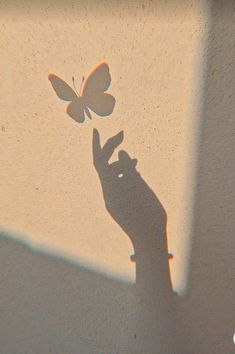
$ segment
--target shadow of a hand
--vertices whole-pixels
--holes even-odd
[[[155,348],[149,348],[148,345],[157,332],[162,341],[161,345],[164,353],[172,353],[175,346],[175,341],[174,337],[170,342],[165,335],[166,328],[172,328],[172,334],[175,329],[175,303],[173,295],[169,269],[166,230],[166,213],[162,205],[156,196],[136,170],[137,159],[133,159],[124,151],[119,151],[118,160],[110,164],[109,161],[113,153],[123,140],[123,131],[107,140],[103,147],[101,147],[99,134],[97,130],[93,131],[93,153],[94,165],[98,173],[102,187],[105,204],[107,210],[112,217],[120,226],[129,237],[133,245],[135,253],[131,258],[136,264],[136,283],[137,295],[139,300],[138,315],[141,319],[138,329],[138,337],[134,349],[134,353],[149,353],[155,352]],[[148,339],[146,342],[146,328],[148,328]],[[164,319],[159,326],[159,318]]]
[[[93,157],[94,165],[99,176],[102,187],[105,204],[107,210],[113,218],[127,234],[130,238],[136,253],[143,250],[143,246],[148,249],[150,253],[155,252],[166,252],[165,228],[166,224],[166,214],[163,207],[153,192],[139,174],[136,169],[137,160],[132,158],[124,151],[119,151],[119,160],[109,164],[109,161],[116,148],[120,145],[123,140],[123,131],[107,140],[103,147],[101,147],[99,134],[97,130],[93,130]]]

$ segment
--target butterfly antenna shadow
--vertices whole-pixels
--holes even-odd
[[[72,75],[72,80],[74,89],[77,95],[80,96],[80,92],[78,93],[76,88],[75,81],[74,77]]]
[[[86,107],[84,107],[85,112],[89,119],[93,119],[92,118],[91,114],[88,108]]]

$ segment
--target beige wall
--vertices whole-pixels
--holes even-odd
[[[154,1],[96,2],[84,1],[33,2],[1,1],[1,112],[1,204],[0,209],[2,233],[1,263],[3,288],[1,299],[3,311],[0,327],[4,353],[67,353],[96,354],[121,353],[170,353],[174,350],[180,353],[228,353],[233,351],[232,333],[235,329],[231,294],[235,291],[231,272],[234,247],[232,241],[232,201],[222,197],[224,190],[231,196],[233,191],[232,183],[228,190],[220,186],[232,180],[233,169],[223,166],[226,178],[218,182],[215,158],[221,151],[232,153],[232,141],[225,150],[217,135],[222,129],[222,142],[227,145],[227,118],[232,125],[231,96],[225,97],[220,111],[214,109],[212,102],[228,91],[227,80],[232,94],[232,77],[233,38],[231,2],[222,2],[220,9],[203,1]],[[100,132],[102,143],[120,131],[124,130],[124,140],[121,146],[132,158],[138,159],[137,170],[142,176],[136,174],[124,187],[139,186],[135,198],[128,188],[123,200],[127,197],[127,202],[121,208],[130,220],[138,204],[137,218],[147,228],[152,217],[158,216],[156,227],[165,244],[149,242],[136,236],[139,242],[135,250],[141,258],[136,264],[140,271],[136,282],[135,263],[130,261],[134,224],[129,228],[112,218],[105,208],[104,197],[113,203],[117,190],[112,183],[103,185],[108,194],[103,195],[99,178],[93,165],[92,148],[93,127]],[[83,124],[75,123],[66,113],[66,103],[57,98],[47,78],[48,72],[54,72],[71,85],[73,75],[78,87],[83,76],[87,77],[92,68],[104,59],[109,63],[112,80],[110,91],[117,100],[112,117],[100,118],[93,113],[93,119]],[[221,215],[228,215],[228,229],[224,228],[224,240],[219,241],[215,250],[212,232],[217,227],[218,214],[209,203],[217,203],[217,184],[221,187]],[[168,249],[175,256],[170,262],[172,284],[180,299],[172,294],[166,258],[164,210],[167,216],[167,233]],[[217,295],[210,304],[214,268],[219,273],[228,266],[229,281],[216,281],[213,290]],[[204,124],[204,116],[213,118],[214,114],[218,115],[217,124],[221,121],[219,128],[210,133],[214,123]],[[222,312],[216,311],[218,302],[221,306],[226,327],[216,325]],[[219,256],[217,268],[208,263],[207,254],[212,258],[214,253]],[[153,247],[160,250],[155,262],[150,255]],[[212,75],[222,72],[215,81],[210,81]],[[230,261],[224,260],[225,250],[230,254]],[[184,329],[177,334],[182,319]],[[209,204],[204,212],[206,195]],[[219,11],[223,14],[217,25]],[[211,312],[206,312],[211,303]],[[177,303],[180,311],[176,314]]]

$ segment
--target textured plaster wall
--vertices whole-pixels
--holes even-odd
[[[1,259],[0,334],[4,353],[76,353],[87,354],[134,353],[151,354],[194,353],[232,353],[232,337],[233,305],[231,295],[234,291],[232,271],[234,250],[232,239],[232,223],[228,226],[230,234],[225,230],[225,240],[218,241],[218,247],[231,251],[228,266],[229,281],[217,281],[214,291],[224,288],[213,301],[209,316],[206,310],[211,303],[204,300],[211,291],[205,286],[193,293],[196,284],[213,283],[213,277],[207,274],[214,268],[202,257],[200,266],[195,253],[206,252],[213,242],[209,225],[205,220],[204,238],[197,226],[206,214],[216,229],[217,212],[212,208],[204,212],[203,196],[207,195],[208,188],[198,190],[198,183],[203,186],[205,173],[212,196],[217,194],[212,186],[218,175],[208,163],[213,160],[214,135],[201,122],[204,115],[211,116],[211,103],[215,98],[219,103],[222,89],[227,93],[227,79],[230,80],[231,95],[233,82],[228,70],[232,51],[232,24],[233,2],[222,2],[221,9],[204,1],[98,1],[34,1],[6,1],[0,0],[1,36],[0,128],[1,198],[0,212],[1,238]],[[108,62],[112,79],[110,91],[117,101],[111,117],[101,118],[93,114],[93,119],[82,124],[75,123],[66,113],[67,103],[58,99],[47,77],[49,72],[55,73],[71,85],[73,75],[79,88],[82,76],[87,77],[91,69],[103,59]],[[121,148],[138,161],[136,169],[142,175],[135,174],[125,186],[133,186],[118,201],[118,216],[114,222],[114,198],[121,195],[112,183],[98,175],[93,165],[92,146],[93,127],[99,130],[102,143],[123,129],[124,137]],[[156,215],[157,240],[165,236],[166,216],[168,251],[173,254],[168,271],[166,240],[161,244],[136,233],[133,216],[136,209],[140,210],[137,219],[147,229]],[[215,324],[222,312],[214,312],[221,295],[225,300],[220,302],[223,312],[226,301],[229,305],[224,313],[225,331]],[[231,111],[230,99],[226,97],[221,114]],[[202,146],[211,140],[210,155],[205,154]],[[211,83],[209,78],[221,70],[224,74]],[[215,27],[220,9],[224,13],[219,23],[222,29]],[[227,200],[222,198],[222,215],[226,214]],[[180,301],[171,291],[171,280],[175,291],[182,296]],[[224,254],[214,262],[224,266]],[[137,257],[136,264],[129,259],[135,250]],[[106,210],[104,200],[110,202],[110,211]],[[220,154],[222,146],[216,144],[216,151]],[[232,112],[226,115],[232,123]],[[223,167],[229,181],[231,176]],[[225,131],[222,142],[227,140]],[[209,63],[213,59],[214,70]],[[202,334],[204,327],[207,337]]]

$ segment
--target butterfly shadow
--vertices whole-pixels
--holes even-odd
[[[92,119],[91,111],[102,117],[109,116],[113,111],[115,104],[115,99],[110,93],[106,93],[111,83],[111,77],[108,64],[104,62],[96,66],[85,81],[84,76],[78,93],[73,76],[72,79],[74,90],[66,82],[56,75],[51,73],[48,76],[54,90],[59,98],[70,103],[68,105],[66,110],[68,115],[78,123],[83,123],[85,120],[85,114],[90,119]]]

